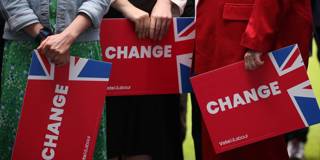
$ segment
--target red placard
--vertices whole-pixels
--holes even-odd
[[[63,160],[84,159],[91,160],[93,155],[97,134],[104,106],[105,92],[109,78],[111,65],[110,63],[102,62],[74,57],[70,57],[70,64],[60,67],[48,63],[47,59],[35,51],[32,58],[24,100],[13,152],[12,159],[17,160],[46,159]]]
[[[306,127],[320,122],[320,110],[308,79],[305,68],[297,44],[268,53],[264,58],[265,64],[260,68],[254,71],[248,71],[244,69],[244,61],[237,63],[212,71],[196,76],[191,79],[192,85],[202,112],[203,119],[208,130],[210,138],[216,152],[219,153],[279,135],[298,129]]]
[[[103,58],[105,62],[112,62],[113,65],[112,78],[108,86],[108,96],[131,95],[159,94],[180,93],[187,92],[191,90],[189,79],[192,60],[192,56],[194,45],[194,38],[195,34],[193,18],[174,18],[169,28],[167,35],[160,41],[154,41],[149,39],[141,40],[138,39],[134,30],[134,26],[128,19],[107,19],[103,20],[101,30],[101,42]]]

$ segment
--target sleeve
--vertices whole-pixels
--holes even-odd
[[[99,28],[101,21],[103,17],[107,12],[110,6],[111,2],[110,0],[87,0],[82,3],[83,4],[79,7],[78,11],[79,13],[83,13],[87,15],[91,20],[94,28]]]
[[[252,13],[245,31],[242,37],[240,44],[244,47],[260,52],[269,52],[272,47],[276,37],[276,33],[277,33],[280,27],[279,26],[280,22],[286,20],[282,18],[284,18],[290,7],[291,3],[295,3],[291,0],[255,0],[255,5],[253,9]]]
[[[171,12],[176,13],[180,14],[178,16],[182,15],[184,11],[185,5],[186,7],[187,0],[171,0],[171,2],[172,2],[174,6],[173,7],[173,11]],[[174,11],[177,10],[179,11]]]
[[[7,21],[9,26],[11,30],[17,32],[29,25],[34,23],[38,23],[39,21],[38,17],[36,15],[32,9],[30,8],[29,3],[25,0],[0,0],[0,9],[4,19]]]

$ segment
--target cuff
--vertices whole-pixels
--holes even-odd
[[[101,4],[90,2],[92,1],[87,1],[82,4],[78,10],[78,13],[83,13],[87,15],[91,20],[94,29],[95,28],[99,28],[99,26],[103,17],[105,13],[108,9],[108,5],[110,4],[102,4],[102,1]],[[108,1],[104,3],[106,3],[111,1]]]
[[[19,31],[25,27],[32,24],[40,22],[38,18],[31,9],[28,9],[13,16],[8,19],[8,23],[10,30],[15,31],[13,32],[17,32]]]
[[[266,53],[272,50],[274,45],[274,41],[271,35],[259,36],[256,32],[252,30],[253,31],[248,32],[248,28],[247,31],[242,35],[242,39],[241,40],[240,45],[246,48],[250,49],[254,51],[265,53]]]
[[[173,13],[177,13],[178,12],[179,14],[178,16],[182,15],[184,11],[185,5],[186,7],[187,0],[171,0],[172,4],[173,2],[172,10],[173,8]],[[177,9],[178,11],[176,11]]]

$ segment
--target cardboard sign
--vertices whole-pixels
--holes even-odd
[[[191,88],[189,79],[193,53],[195,32],[193,18],[174,18],[165,37],[160,41],[154,41],[149,39],[139,40],[136,35],[134,26],[128,19],[107,19],[103,20],[101,30],[101,44],[104,61],[108,62],[112,62],[113,66],[112,77],[107,88],[108,92],[108,96],[131,95],[163,94],[190,92]]]
[[[45,159],[64,160],[71,159],[92,160],[97,135],[104,106],[105,92],[109,79],[111,64],[109,63],[74,57],[70,56],[70,63],[62,67],[57,67],[53,64],[48,63],[47,59],[42,55],[34,51],[32,58],[24,100],[13,152],[13,160]]]
[[[263,57],[265,64],[261,67],[254,71],[249,71],[245,70],[243,61],[212,71],[196,76],[191,79],[193,88],[200,106],[204,121],[209,133],[210,138],[216,152],[219,153],[269,138],[312,125],[320,122],[320,110],[308,79],[305,67],[297,45],[293,45],[269,53]]]

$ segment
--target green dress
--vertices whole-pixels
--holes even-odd
[[[29,68],[31,60],[31,51],[39,45],[35,42],[23,41],[7,41],[5,44],[4,54],[2,67],[1,84],[0,126],[0,160],[10,160],[18,124],[22,104],[24,95]],[[71,47],[70,51],[71,55],[92,59],[101,60],[101,50],[99,41],[91,41],[89,42],[84,42],[74,43]],[[94,155],[94,160],[107,160],[106,145],[105,113],[102,119]],[[50,22],[53,30],[55,22],[56,0],[51,0],[50,11]]]

